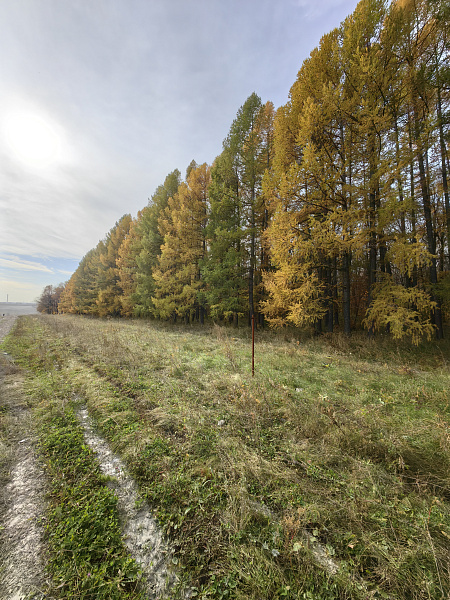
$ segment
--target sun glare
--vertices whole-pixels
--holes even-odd
[[[37,168],[43,168],[51,166],[60,159],[61,141],[55,126],[52,123],[38,115],[24,112],[17,112],[9,115],[6,120],[6,135],[10,146],[14,154],[21,162],[30,167]]]

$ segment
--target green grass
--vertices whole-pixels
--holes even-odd
[[[117,501],[112,491],[107,487],[91,450],[84,445],[82,432],[71,408],[61,409],[57,402],[52,405],[46,402],[38,409],[42,412],[40,421],[41,429],[41,451],[46,460],[47,472],[51,482],[51,505],[47,520],[48,545],[51,557],[50,568],[58,595],[64,598],[137,598],[136,583],[138,576],[137,566],[127,554],[122,541],[117,511]]]
[[[255,378],[251,377],[251,346],[248,332],[221,328],[170,328],[160,324],[51,316],[21,320],[5,347],[36,375],[30,375],[29,390],[37,397],[42,397],[42,388],[65,390],[52,399],[52,410],[43,421],[53,428],[51,413],[64,414],[73,429],[70,398],[75,394],[84,400],[99,429],[125,461],[175,548],[182,587],[189,584],[198,598],[344,599],[348,598],[445,599],[450,592],[450,462],[448,341],[421,344],[417,349],[382,338],[370,341],[362,337],[301,338],[294,332],[257,332]],[[95,490],[96,483],[88,478],[85,485]],[[61,525],[62,537],[69,523]],[[117,539],[110,547],[120,547]]]

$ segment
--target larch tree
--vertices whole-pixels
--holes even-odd
[[[239,110],[223,146],[223,151],[213,165],[211,176],[211,211],[209,229],[209,257],[202,267],[205,279],[208,283],[207,297],[213,316],[237,319],[247,313],[249,323],[257,308],[259,299],[262,265],[266,260],[262,243],[262,232],[267,226],[269,212],[262,191],[262,178],[272,159],[273,129],[274,110],[271,102],[262,105],[260,98],[253,92]]]
[[[50,285],[46,286],[43,291],[38,301],[37,306],[37,311],[41,313],[52,314],[57,314],[59,311],[59,304],[63,293],[65,288],[65,283],[61,283],[56,286]]]
[[[425,0],[400,0],[391,6],[401,24],[401,33],[394,47],[403,68],[405,91],[405,110],[408,120],[410,154],[409,158],[411,195],[413,204],[412,221],[414,232],[413,244],[424,245],[423,265],[417,264],[414,274],[414,287],[421,284],[417,276],[423,266],[427,266],[428,274],[425,279],[430,286],[429,305],[437,337],[443,337],[442,315],[440,301],[436,293],[436,287],[438,283],[436,218],[432,216],[440,212],[436,204],[436,197],[433,192],[436,170],[430,168],[430,159],[434,143],[436,118],[433,108],[436,104],[436,88],[432,85],[429,73],[436,70],[436,38],[440,32]]]
[[[58,311],[61,313],[75,313],[75,300],[76,286],[75,281],[76,277],[74,272],[66,283],[63,291],[61,294],[58,306]]]
[[[206,244],[205,231],[208,207],[208,191],[210,183],[210,169],[206,163],[198,166],[193,161],[188,168],[186,182],[181,183],[173,197],[169,198],[167,207],[161,214],[159,220],[159,233],[164,238],[157,264],[153,270],[153,278],[155,282],[155,293],[152,298],[156,315],[163,319],[181,317],[187,322],[194,318],[204,322],[205,306],[203,290],[204,286],[201,276],[199,264],[206,254]]]
[[[100,255],[105,249],[103,241],[100,241],[95,248],[91,249],[82,259],[71,279],[69,289],[70,289],[73,281],[73,291],[71,294],[72,303],[70,312],[77,314],[97,315],[97,306],[96,302],[98,294],[98,277],[100,265]]]
[[[319,329],[322,317],[326,317],[327,328],[331,332],[336,319],[337,273],[341,260],[347,270],[347,282],[349,286],[349,254],[355,247],[361,248],[361,237],[355,222],[358,213],[351,204],[351,163],[350,135],[345,128],[352,105],[354,94],[345,89],[340,46],[340,32],[336,29],[322,38],[320,47],[314,50],[299,72],[298,79],[291,89],[289,103],[278,111],[275,129],[274,177],[266,181],[273,217],[267,233],[274,269],[265,275],[265,284],[270,296],[264,304],[264,310],[272,323],[303,325],[314,322]],[[348,309],[350,296],[347,286],[346,307]],[[349,330],[349,317],[343,320]]]
[[[121,299],[122,291],[120,284],[119,272],[117,266],[118,251],[122,243],[129,231],[132,219],[130,215],[126,214],[119,220],[106,236],[103,249],[100,253],[100,262],[98,272],[98,293],[96,301],[98,316],[120,316],[122,307]]]
[[[117,272],[119,279],[119,284],[121,291],[120,302],[121,300],[121,315],[125,317],[130,317],[134,315],[134,311],[136,300],[137,278],[137,264],[136,260],[142,249],[142,240],[139,227],[142,212],[139,212],[136,219],[132,219],[129,230],[118,249],[116,262]]]
[[[329,332],[341,318],[345,333],[361,323],[371,332],[381,328],[398,337],[409,334],[415,342],[434,328],[440,336],[439,302],[433,290],[438,289],[437,260],[442,271],[445,260],[446,219],[445,170],[442,159],[446,151],[446,135],[440,133],[439,102],[439,82],[445,79],[442,64],[446,46],[444,38],[436,45],[436,20],[430,19],[425,9],[427,3],[402,0],[388,7],[383,0],[362,0],[340,28],[323,37],[319,46],[303,64],[286,105],[278,110],[275,121],[273,169],[263,184],[273,218],[266,234],[272,264],[264,279],[269,296],[262,307],[274,324],[314,324],[320,332],[324,321]],[[433,326],[426,313],[431,311],[433,315]],[[415,17],[408,21],[408,9]],[[441,189],[442,199],[433,191]]]
[[[154,316],[154,307],[152,299],[155,288],[155,283],[153,277],[153,271],[157,264],[163,242],[163,237],[160,232],[158,222],[161,215],[167,206],[169,198],[175,195],[181,180],[180,170],[176,169],[165,177],[164,183],[158,187],[152,196],[148,205],[141,212],[138,219],[137,232],[141,240],[141,250],[136,256],[136,287],[135,296],[136,300],[134,310],[136,316]]]

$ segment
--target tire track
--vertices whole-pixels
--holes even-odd
[[[77,414],[82,425],[86,442],[94,451],[100,464],[100,468],[104,474],[112,478],[110,484],[118,499],[118,506],[121,519],[124,542],[131,555],[139,565],[142,571],[144,579],[144,586],[149,598],[160,598],[165,597],[176,579],[169,567],[172,552],[164,539],[157,523],[151,514],[149,508],[140,497],[135,482],[128,474],[126,468],[119,458],[112,452],[106,441],[94,432],[91,421],[86,408],[82,408]]]
[[[12,361],[7,354],[3,353],[0,368],[0,402],[6,411],[7,418],[8,443],[10,447],[9,480],[0,495],[0,597],[4,600],[40,600],[46,597],[42,590],[45,584],[43,558],[43,531],[41,523],[45,510],[45,482],[44,473],[36,457],[33,445],[33,438],[30,412],[23,400],[23,378],[15,372]],[[12,328],[16,317],[12,315],[0,318],[0,343]]]

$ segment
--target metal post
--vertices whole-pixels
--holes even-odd
[[[252,314],[252,377],[254,377],[254,347],[255,329],[255,321],[254,314]]]

